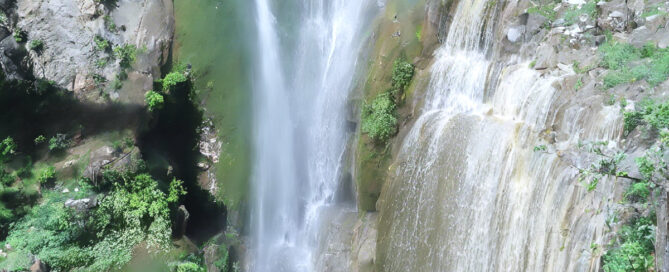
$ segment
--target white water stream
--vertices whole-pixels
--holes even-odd
[[[285,1],[255,0],[256,6],[258,36],[257,49],[258,67],[254,97],[254,160],[252,182],[251,239],[251,271],[320,271],[315,265],[319,258],[317,250],[323,236],[320,232],[324,211],[336,205],[335,199],[343,170],[343,158],[348,138],[346,127],[346,105],[365,38],[363,34],[379,8],[375,0],[307,0]],[[282,5],[296,8],[287,11]],[[276,14],[282,10],[290,14]],[[295,37],[286,33],[297,33]]]

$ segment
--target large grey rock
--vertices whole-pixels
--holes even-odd
[[[370,272],[374,271],[374,267],[376,254],[377,226],[377,213],[368,213],[363,217],[361,217],[355,225],[352,246],[352,272]]]
[[[53,81],[59,86],[73,91],[82,92],[91,91],[92,74],[100,74],[109,81],[113,80],[120,71],[119,60],[109,61],[112,53],[96,50],[95,36],[99,36],[109,41],[113,46],[129,44],[138,47],[137,56],[132,68],[143,72],[151,82],[160,72],[160,67],[167,59],[174,30],[173,3],[168,0],[119,0],[117,6],[112,12],[108,12],[105,7],[94,0],[24,0],[18,1],[16,10],[18,17],[17,27],[28,33],[28,40],[42,40],[45,46],[40,53],[34,52],[30,54],[35,76]],[[115,31],[105,26],[105,20],[116,25]],[[103,59],[109,60],[106,65],[96,65]],[[129,90],[143,93],[147,90]]]
[[[599,14],[600,14],[597,23],[602,30],[606,30],[618,32],[623,32],[627,28],[629,16],[630,13],[625,0],[614,0],[605,2],[603,1],[598,2]]]
[[[80,211],[87,210],[97,205],[97,203],[96,199],[92,198],[85,198],[81,199],[70,199],[66,200],[64,204],[66,207],[75,209]]]

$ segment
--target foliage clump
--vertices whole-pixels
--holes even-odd
[[[153,112],[162,108],[164,104],[164,98],[162,94],[154,91],[148,91],[145,95],[145,101],[148,106],[149,111]]]
[[[391,88],[385,92],[380,94],[372,100],[370,104],[365,103],[363,107],[361,131],[369,136],[376,144],[383,144],[397,133],[398,127],[398,121],[396,112],[399,96],[403,95],[406,89],[410,84],[414,74],[415,67],[411,64],[402,59],[398,59],[393,64],[391,79]]]
[[[113,47],[113,52],[115,57],[120,60],[120,66],[123,68],[129,68],[136,58],[136,53],[137,49],[135,45],[127,44],[123,45]]]
[[[6,137],[5,139],[0,142],[0,163],[8,161],[16,152],[17,146],[14,140],[10,137]]]
[[[375,98],[370,105],[365,105],[364,108],[361,131],[367,134],[370,138],[379,143],[383,143],[393,136],[394,136],[397,131],[397,120],[395,113],[396,106],[389,93],[383,93]]]
[[[181,71],[173,71],[166,75],[162,80],[163,89],[164,91],[168,91],[173,87],[177,86],[179,84],[187,81],[188,79],[186,75]]]
[[[130,261],[134,248],[140,245],[144,246],[151,252],[163,251],[169,247],[171,234],[170,207],[178,198],[169,199],[168,195],[183,195],[183,191],[166,193],[161,190],[157,181],[147,174],[142,173],[106,171],[103,177],[104,183],[111,186],[110,192],[98,199],[98,205],[84,212],[64,206],[63,201],[67,198],[59,192],[47,192],[43,204],[34,207],[31,212],[13,226],[5,242],[12,246],[15,253],[26,255],[33,255],[42,260],[56,271],[82,270],[87,271],[107,271],[120,268]],[[0,267],[8,268],[5,263],[0,262]],[[181,184],[176,179],[173,183]]]
[[[71,144],[69,139],[68,139],[66,134],[62,134],[58,133],[49,140],[49,149],[53,151],[59,151],[68,148]]]
[[[602,256],[603,268],[604,272],[644,271],[654,271],[654,258],[655,224],[651,218],[642,217],[635,220],[630,224],[624,225],[618,233],[614,248],[608,251]]]
[[[609,37],[607,42],[600,47],[599,50],[602,57],[601,66],[611,70],[604,76],[604,87],[611,88],[624,83],[632,83],[641,80],[645,80],[652,86],[656,86],[665,81],[669,76],[669,49],[659,49],[653,44],[647,44],[641,48],[637,48],[629,44],[618,42]]]

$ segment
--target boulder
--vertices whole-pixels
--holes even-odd
[[[184,205],[180,205],[178,208],[177,213],[177,217],[175,223],[174,229],[175,231],[175,235],[177,238],[181,237],[185,235],[186,229],[190,215]]]
[[[132,68],[150,76],[150,81],[160,74],[160,67],[166,62],[174,32],[174,20],[172,0],[120,0],[111,12],[94,0],[26,0],[17,2],[17,27],[27,33],[28,41],[41,40],[45,46],[40,53],[31,53],[29,61],[35,69],[35,76],[53,81],[60,87],[80,93],[89,92],[95,88],[91,76],[95,74],[102,76],[108,81],[112,81],[122,70],[119,60],[110,61],[103,65],[98,63],[102,60],[111,58],[110,53],[96,49],[96,36],[106,40],[113,46],[134,45],[137,49],[136,59]],[[142,95],[128,97],[143,97],[145,89],[133,89],[128,92],[140,92]],[[81,98],[90,98],[87,96],[77,95]],[[108,27],[112,23],[117,27]]]
[[[80,199],[74,200],[76,199],[70,199],[66,200],[64,204],[65,206],[66,207],[75,209],[81,211],[87,210],[97,205],[97,203],[96,199],[92,198],[82,198],[84,199]]]
[[[48,271],[48,270],[45,264],[38,259],[36,259],[34,263],[29,268],[31,272],[44,272]]]
[[[376,252],[377,228],[377,213],[368,213],[359,219],[354,228],[351,257],[352,263],[352,272],[370,272],[374,271]]]

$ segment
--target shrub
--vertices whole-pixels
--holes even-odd
[[[174,203],[178,202],[179,198],[184,195],[186,195],[187,192],[183,186],[183,181],[182,181],[175,178],[170,182],[168,193],[167,199],[166,199],[168,203]]]
[[[114,22],[110,16],[109,15],[105,15],[103,18],[105,27],[110,31],[112,32],[116,32],[117,28],[116,24]]]
[[[94,40],[95,44],[95,49],[99,51],[107,51],[110,47],[110,42],[100,36],[95,36]]]
[[[120,60],[120,66],[124,68],[129,68],[131,64],[135,61],[136,57],[136,50],[137,50],[136,46],[128,44],[126,44],[122,46],[115,46],[113,49],[114,56]]]
[[[43,41],[38,39],[36,40],[32,40],[29,45],[29,48],[32,50],[36,51],[40,51],[43,49],[44,45]]]
[[[17,146],[13,139],[14,138],[8,137],[1,142],[0,143],[0,163],[8,161],[16,152]]]
[[[148,91],[145,95],[145,101],[148,106],[149,111],[153,111],[158,110],[162,108],[164,103],[164,99],[163,95],[157,92],[153,91]]]
[[[56,134],[56,136],[52,137],[49,141],[49,149],[53,151],[56,151],[65,149],[69,147],[70,145],[70,141],[65,134]]]
[[[629,44],[617,42],[610,39],[598,48],[602,57],[601,65],[605,68],[615,70],[621,69],[623,67],[630,61],[639,59],[641,56],[637,49],[633,46]]]
[[[640,271],[652,271],[654,266],[654,259],[653,255],[654,249],[655,229],[655,225],[650,218],[640,218],[627,225],[623,226],[618,234],[617,245],[602,256],[603,270],[607,272]]]
[[[173,87],[180,83],[186,82],[188,79],[184,73],[180,71],[175,71],[166,75],[164,79],[162,80],[163,88],[164,92],[169,90]]]
[[[650,189],[649,185],[651,185],[647,182],[636,182],[629,187],[625,193],[625,198],[632,202],[645,202],[648,198],[650,194]]]
[[[363,114],[361,130],[377,143],[384,143],[396,133],[398,122],[395,116],[395,110],[396,106],[389,93],[386,92],[378,96],[372,101],[371,105],[365,105]]]
[[[24,42],[26,38],[26,33],[22,30],[18,29],[14,31],[13,36],[14,38],[17,43],[22,43]]]
[[[414,66],[402,59],[399,59],[394,62],[392,73],[392,85],[395,90],[402,93],[404,90],[410,83],[414,74]]]
[[[46,141],[46,137],[44,135],[40,135],[34,139],[34,141],[35,145],[39,145],[45,142]]]
[[[44,169],[39,173],[37,177],[37,181],[41,184],[45,184],[49,182],[51,182],[55,180],[56,176],[55,168],[53,166],[49,166]]]

